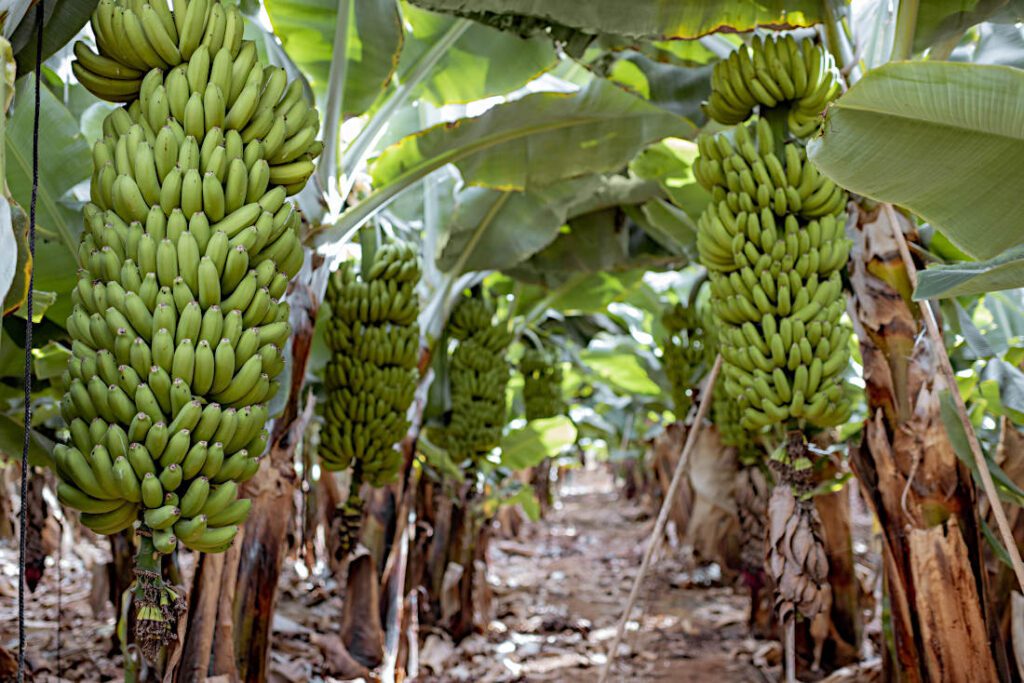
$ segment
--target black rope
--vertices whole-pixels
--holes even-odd
[[[32,150],[32,186],[29,217],[29,251],[34,267],[30,270],[26,304],[24,402],[24,440],[21,464],[20,499],[19,575],[18,594],[18,629],[19,643],[17,681],[23,683],[25,674],[25,654],[26,644],[25,621],[25,588],[27,516],[26,509],[27,486],[29,473],[28,454],[30,449],[32,370],[33,296],[36,214],[39,174],[38,161],[41,75],[41,58],[43,47],[44,0],[38,0],[36,7],[36,34],[34,112]]]

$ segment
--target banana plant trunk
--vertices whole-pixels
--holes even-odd
[[[949,389],[939,371],[938,354],[946,353],[945,348],[935,348],[924,329],[918,305],[911,300],[912,286],[885,211],[859,208],[854,228],[849,278],[855,295],[851,313],[860,342],[868,410],[862,442],[850,452],[850,464],[882,529],[884,580],[892,638],[884,660],[887,680],[912,682],[966,681],[979,682],[1005,680],[1005,670],[992,646],[995,624],[988,618],[983,600],[986,590],[975,489],[969,472],[955,454],[940,415],[940,393]],[[912,242],[917,237],[912,223],[900,214],[898,226]]]
[[[849,490],[844,486],[837,491],[815,496],[814,503],[822,523],[825,551],[828,558],[831,603],[828,612],[828,634],[822,644],[821,664],[824,669],[829,671],[855,663],[859,659],[863,633],[862,614],[862,590],[855,572],[851,527]],[[823,480],[833,479],[837,472],[835,465],[830,462],[818,475]]]
[[[990,550],[986,554],[989,583],[989,603],[992,607],[994,620],[998,622],[999,638],[996,642],[1002,643],[1009,664],[1016,672],[1016,680],[1024,679],[1024,669],[1015,649],[1013,632],[1015,617],[1024,605],[1020,605],[1020,596],[1016,595],[1018,585],[1012,568]],[[1000,438],[995,458],[996,462],[1011,481],[1018,486],[1024,486],[1024,434],[1005,417],[1001,421]],[[1018,547],[1024,547],[1024,510],[1016,506],[1009,506],[1006,513]],[[993,529],[996,525],[989,500],[984,500],[981,508],[988,524]]]
[[[416,557],[412,560],[410,578],[418,580],[422,593],[419,614],[420,623],[444,629],[457,643],[483,624],[490,609],[491,594],[485,578],[486,558],[491,520],[483,519],[475,504],[476,489],[472,483],[464,483],[455,494],[446,493],[441,485],[424,481],[420,497],[419,518],[422,524],[431,528],[428,540],[416,547]],[[407,591],[418,588],[410,581]]]

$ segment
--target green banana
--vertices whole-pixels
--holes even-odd
[[[743,46],[713,68],[711,95],[705,105],[706,114],[723,124],[737,126],[732,133],[704,134],[697,140],[700,156],[694,165],[695,176],[713,198],[698,222],[697,246],[701,261],[708,268],[715,328],[722,347],[724,400],[735,405],[718,411],[733,420],[732,444],[749,443],[736,434],[735,425],[754,432],[787,420],[822,428],[831,426],[848,413],[841,390],[842,373],[848,363],[848,349],[822,339],[822,330],[841,330],[842,284],[838,272],[847,258],[850,243],[836,226],[844,223],[846,193],[819,175],[796,138],[809,136],[817,125],[813,120],[837,90],[838,74],[829,56],[809,41],[755,37],[750,47]],[[768,111],[782,106],[788,115],[774,119],[789,130],[772,131]],[[748,122],[755,109],[760,115]]]
[[[76,42],[72,68],[82,85],[101,98],[125,104],[112,110],[102,122],[103,138],[92,147],[94,171],[79,255],[83,268],[73,294],[74,307],[67,325],[73,343],[61,413],[68,422],[72,446],[59,445],[54,451],[61,501],[93,517],[82,517],[96,531],[110,534],[139,520],[152,530],[158,552],[171,552],[179,541],[202,551],[223,550],[233,538],[249,504],[224,486],[252,477],[260,465],[256,455],[265,449],[268,412],[262,405],[277,388],[272,378],[284,368],[281,351],[290,332],[287,305],[279,301],[305,256],[297,237],[300,218],[287,201],[308,177],[322,146],[314,140],[320,118],[281,69],[262,66],[255,44],[243,38],[244,21],[236,5],[218,0],[173,0],[173,6],[129,0],[99,0],[91,21],[98,51]],[[212,488],[225,493],[212,525],[202,513],[211,476],[224,483]],[[183,519],[171,512],[185,505]]]

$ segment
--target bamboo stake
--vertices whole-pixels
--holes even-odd
[[[1004,544],[1009,554],[1019,587],[1024,591],[1024,564],[989,469],[974,429],[970,422],[963,399],[958,389],[949,357],[945,350],[944,340],[929,301],[923,300],[918,302],[930,337],[937,350],[940,367],[955,404],[960,421],[968,440],[972,453],[985,493],[989,500]],[[897,215],[892,205],[887,203],[882,205],[889,220],[912,285],[916,290],[917,282],[917,271],[913,261]]]
[[[656,523],[651,533],[639,571],[634,581],[627,603],[618,623],[615,636],[613,640],[597,683],[605,683],[614,661],[643,580],[653,557],[660,544],[671,506],[677,492],[691,452],[696,442],[711,403],[711,398],[722,363],[722,356],[718,355],[701,392],[699,409],[689,432],[671,481],[662,503]]]

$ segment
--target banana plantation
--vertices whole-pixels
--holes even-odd
[[[10,0],[0,3],[0,639],[0,681],[259,682],[777,681],[979,683],[1024,681],[1024,2],[1009,0]]]

